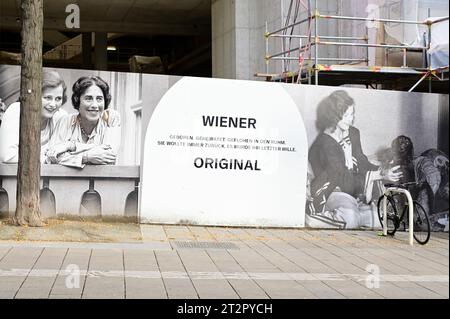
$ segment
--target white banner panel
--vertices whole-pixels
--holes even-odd
[[[183,78],[168,91],[156,108],[150,121],[145,140],[141,195],[140,217],[142,222],[162,223],[182,223],[208,225],[297,227],[304,227],[305,198],[307,179],[308,143],[304,123],[295,103],[282,86],[269,83],[194,78]]]

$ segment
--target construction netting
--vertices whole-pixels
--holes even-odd
[[[283,0],[282,29],[276,32],[277,26],[269,25],[269,33],[274,39],[267,42],[267,55],[274,61],[276,71],[282,69],[284,75],[296,70],[301,74],[314,63],[325,65],[338,65],[379,66],[421,68],[430,67],[435,70],[449,67],[449,5],[448,0]],[[320,40],[316,44],[316,37]]]
[[[444,17],[449,17],[449,0],[373,0],[373,3],[380,5],[381,10],[380,14],[389,19],[413,21],[438,21]],[[414,46],[418,46],[427,45],[429,41],[429,30],[427,25],[411,24],[390,23],[384,25],[386,34],[392,39],[398,43]],[[431,49],[429,52],[431,57],[430,62],[432,68],[436,69],[449,66],[449,22],[447,20],[435,23],[431,27]]]

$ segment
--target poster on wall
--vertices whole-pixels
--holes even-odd
[[[137,197],[136,186],[139,181],[140,145],[133,142],[138,134],[134,109],[141,107],[139,94],[141,86],[141,75],[110,72],[43,68],[41,126],[41,152],[40,161],[43,166],[42,170],[41,209],[44,217],[71,216],[86,218],[108,217],[137,219]],[[0,182],[1,194],[0,214],[4,217],[13,213],[15,209],[16,175],[18,161],[20,105],[19,99],[20,79],[20,66],[0,66],[0,103],[1,107],[0,140]]]
[[[157,223],[198,225],[300,227],[343,229],[371,229],[379,227],[377,201],[386,183],[413,182],[412,195],[429,212],[432,231],[448,231],[448,111],[448,95],[369,90],[356,88],[303,86],[286,84],[63,69],[45,69],[42,116],[41,155],[42,171],[41,194],[45,217],[53,218],[67,215],[81,217],[131,219],[146,223]],[[0,66],[0,219],[14,212],[17,162],[20,68],[16,66]]]
[[[448,154],[440,149],[439,140],[448,139],[448,131],[442,130],[441,119],[448,115],[448,98],[439,95],[326,87],[303,87],[299,90],[287,84],[285,88],[298,103],[307,128],[309,145],[307,204],[305,211],[306,226],[313,228],[352,229],[375,229],[380,227],[377,205],[379,198],[384,192],[386,184],[399,184],[408,183],[408,188],[413,196],[425,209],[429,213],[432,231],[448,231],[448,206],[449,190],[448,177],[449,167]]]
[[[305,198],[299,195],[306,192],[307,138],[303,120],[295,103],[282,87],[266,83],[194,78],[183,78],[170,89],[159,103],[149,123],[144,147],[141,206],[141,220],[162,223],[180,223],[210,225],[294,227],[304,227]]]

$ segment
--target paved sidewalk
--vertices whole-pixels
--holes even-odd
[[[329,231],[221,228],[176,226],[141,226],[143,242],[130,244],[16,242],[0,241],[0,298],[92,298],[215,299],[266,299],[291,298],[295,299],[340,298],[410,298],[418,299],[431,298],[449,299],[449,245],[448,234],[433,234],[431,241],[427,246],[408,247],[407,233],[400,234],[393,238],[379,237],[375,231]]]

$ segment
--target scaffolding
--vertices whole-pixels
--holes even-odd
[[[269,31],[267,21],[265,31],[265,56],[266,72],[254,74],[258,77],[264,77],[268,81],[319,85],[321,77],[326,79],[326,84],[334,83],[338,85],[345,84],[362,84],[376,88],[379,83],[383,83],[387,80],[409,79],[414,84],[408,91],[414,91],[424,80],[429,80],[429,89],[431,93],[431,80],[448,81],[448,66],[432,69],[430,49],[431,45],[432,28],[434,24],[449,20],[449,16],[437,19],[428,19],[424,21],[414,21],[408,20],[321,14],[318,8],[318,1],[306,0],[291,0],[284,26],[274,31]],[[424,26],[428,29],[424,36],[422,45],[391,44],[381,43],[370,43],[368,23],[380,23]],[[333,20],[366,22],[365,33],[359,36],[335,36],[319,34],[319,23],[322,20],[328,21]],[[369,63],[369,48],[379,48],[385,51],[385,63],[393,50],[402,51],[402,65],[397,67],[382,65],[374,66]],[[357,58],[353,56],[347,57],[320,57],[321,48],[330,47],[359,47],[365,49],[365,57]],[[408,67],[408,52],[418,52],[422,54],[422,67]],[[282,51],[270,54],[270,42],[274,39],[280,39],[282,44]],[[283,71],[276,73],[269,73],[269,67],[272,61],[281,61]],[[301,26],[307,24],[307,34],[298,34]],[[298,20],[302,6],[308,17]],[[298,63],[296,70],[292,70],[291,65],[292,60]]]

